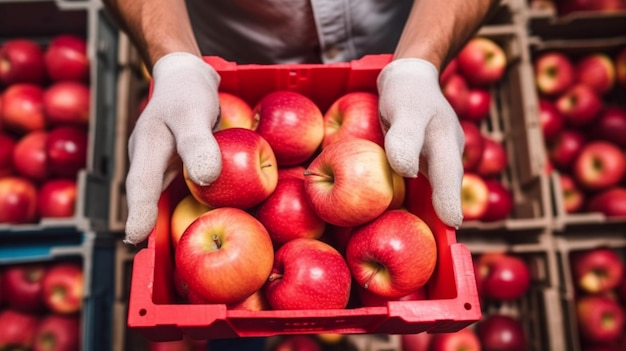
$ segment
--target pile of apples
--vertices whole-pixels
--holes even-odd
[[[53,263],[21,263],[0,267],[0,350],[66,351],[80,351],[81,329],[80,323],[83,298],[83,276],[82,265],[74,261],[57,261]]]
[[[549,160],[549,171],[556,170],[559,176],[565,212],[572,213],[588,211],[603,213],[606,217],[626,216],[626,105],[620,95],[626,93],[626,47],[622,47],[614,54],[597,51],[590,52],[577,56],[555,49],[539,53],[534,60],[534,71],[539,100],[540,119]]]
[[[573,252],[569,255],[573,282],[575,290],[575,310],[580,340],[583,350],[593,350],[600,347],[604,350],[623,350],[626,346],[625,328],[626,300],[626,271],[624,265],[623,252],[615,248],[602,246]]]
[[[90,117],[89,63],[85,39],[71,34],[61,34],[53,37],[46,46],[29,38],[13,38],[0,43],[0,223],[18,224],[35,222],[44,217],[70,217],[74,215],[75,208],[77,172],[87,166],[88,128]]]
[[[507,58],[503,48],[496,42],[486,37],[474,37],[466,45],[450,62],[442,73],[440,79],[442,92],[458,115],[465,137],[465,148],[463,154],[463,164],[465,173],[462,186],[462,208],[465,221],[477,220],[491,222],[505,219],[510,216],[513,206],[513,197],[511,191],[502,180],[502,176],[508,164],[507,154],[502,143],[485,131],[492,103],[492,87],[501,81],[507,67]]]
[[[380,306],[391,300],[425,299],[425,288],[437,264],[437,249],[434,234],[424,221],[404,206],[406,196],[431,201],[420,192],[410,193],[407,183],[416,180],[400,177],[389,165],[384,149],[384,139],[378,116],[378,96],[370,92],[357,91],[345,93],[323,112],[313,100],[295,91],[280,90],[268,93],[252,106],[235,94],[220,91],[221,121],[214,134],[222,155],[222,172],[213,183],[204,186],[194,181],[184,165],[180,182],[183,188],[169,218],[171,239],[175,260],[173,281],[181,299],[189,303],[224,304],[230,309],[263,310],[301,310],[342,309],[351,306]]]

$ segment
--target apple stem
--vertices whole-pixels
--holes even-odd
[[[267,164],[263,164],[262,163],[261,168],[268,168],[273,166],[272,163],[265,163]]]
[[[333,177],[325,174],[319,174],[315,172],[308,170],[304,170],[304,176],[309,176],[311,175],[320,177],[325,178],[331,180],[333,179]]]
[[[278,279],[282,278],[283,275],[278,273],[274,273],[272,274],[268,277],[268,281],[271,282]]]
[[[212,238],[215,244],[218,249],[221,248],[222,244],[221,246],[221,240],[220,242],[219,238],[217,234],[214,234]]]
[[[369,287],[370,282],[374,277],[377,273],[379,273],[382,268],[383,267],[379,264],[377,264],[376,267],[377,268],[373,271],[365,282],[363,287],[365,288],[363,289],[368,289]]]

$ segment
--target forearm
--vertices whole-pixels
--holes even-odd
[[[489,13],[499,2],[498,0],[476,0],[472,1],[462,0],[451,0],[447,1],[433,0],[415,0],[414,4],[394,54],[394,59],[405,58],[420,58],[432,62],[440,71],[449,59],[461,49],[470,37],[476,33],[485,18]]]
[[[163,56],[172,52],[187,52],[200,57],[201,53],[195,38],[188,15],[185,0],[102,0],[141,53],[150,71],[156,61]]]

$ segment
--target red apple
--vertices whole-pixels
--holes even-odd
[[[401,349],[398,351],[430,351],[429,347],[435,334],[424,332],[414,334],[401,334],[400,339]]]
[[[460,116],[466,112],[468,106],[469,92],[469,88],[466,79],[459,73],[454,73],[442,84],[441,89],[444,96],[458,116]]]
[[[305,167],[302,165],[296,165],[298,166],[280,167],[278,169],[278,180],[292,178],[304,180],[304,175]]]
[[[458,62],[458,67],[467,79],[469,83],[475,86],[486,86],[498,82],[504,74],[507,64],[507,58],[505,53],[501,46],[491,39],[484,37],[474,37],[461,49],[456,58]]]
[[[520,298],[528,291],[531,281],[531,274],[528,264],[521,258],[512,254],[496,252],[488,252],[480,255],[475,264],[477,285],[481,286],[480,291],[485,299],[504,301],[514,300]]]
[[[356,292],[359,300],[362,306],[366,307],[387,306],[387,303],[393,301],[406,301],[427,300],[427,295],[426,286],[423,286],[415,291],[403,296],[399,297],[388,297],[380,295],[374,293],[370,290],[366,289],[359,285],[355,285]]]
[[[483,153],[480,160],[475,168],[475,172],[485,178],[498,176],[504,172],[508,164],[508,157],[503,144],[488,136],[484,136]]]
[[[254,131],[242,128],[229,128],[213,133],[220,148],[222,159],[222,170],[220,176],[212,183],[208,185],[200,185],[193,182],[187,175],[186,168],[184,169],[185,181],[192,195],[201,203],[212,208],[223,207],[234,207],[246,210],[257,205],[266,199],[276,188],[278,176],[277,171],[277,161],[274,153],[269,143],[260,135]]]
[[[587,137],[581,131],[569,128],[567,128],[562,131],[551,141],[547,145],[549,158],[552,163],[558,170],[565,171],[569,171],[575,159],[576,159],[587,142]]]
[[[81,128],[70,126],[60,126],[49,129],[46,147],[46,153],[49,169],[52,175],[67,178],[75,178],[80,170],[86,167],[87,161],[88,136],[87,131]]]
[[[87,43],[85,39],[78,36],[67,34],[63,34],[53,37],[44,53],[44,57],[45,67],[51,80],[56,81],[76,81],[87,82],[89,78],[90,61],[87,55]]]
[[[442,333],[434,334],[431,341],[429,351],[481,351],[481,345],[477,334],[472,328],[467,327],[456,332]]]
[[[77,184],[75,180],[71,179],[49,179],[43,183],[39,189],[37,203],[40,216],[44,218],[66,218],[73,217],[76,212],[77,188]]]
[[[586,144],[574,162],[573,169],[573,173],[576,180],[582,186],[587,189],[594,190],[603,190],[618,184],[623,179],[626,174],[626,159],[624,154],[618,147],[611,143],[603,141],[593,141]]]
[[[82,309],[83,303],[84,280],[83,271],[81,265],[76,262],[57,262],[48,269],[43,279],[43,298],[45,304],[51,312],[59,314],[68,315],[78,313]]]
[[[0,310],[0,333],[0,350],[30,350],[34,343],[34,337],[36,328],[39,322],[39,318],[38,315],[19,312],[11,309]]]
[[[404,177],[403,177],[392,169],[392,179],[393,193],[393,197],[388,209],[401,209],[404,205],[404,201],[406,197],[406,185]]]
[[[434,235],[426,223],[419,217],[412,213],[405,210],[389,210],[374,220],[354,229],[346,249],[346,259],[355,282],[361,287],[383,297],[398,298],[414,292],[424,286],[433,274],[437,261],[437,250]],[[415,252],[421,253],[416,256]]]
[[[259,121],[255,131],[268,142],[272,149],[280,166],[287,166],[300,164],[311,158],[320,146],[324,137],[324,118],[322,113],[313,101],[300,93],[289,91],[274,91],[264,96],[254,108],[255,118]]]
[[[151,341],[148,342],[148,351],[195,351],[195,350],[189,340],[183,339],[180,340],[159,342]]]
[[[342,309],[346,307],[349,301],[351,286],[351,274],[344,257],[335,249],[327,244],[315,239],[303,238],[298,238],[290,241],[279,248],[276,252],[274,264],[264,289],[265,295],[271,307],[276,310],[305,310]]]
[[[13,156],[14,151],[17,141],[14,137],[0,131],[0,177],[10,175],[14,173]]]
[[[513,196],[510,190],[505,187],[503,183],[495,179],[485,180],[489,193],[488,194],[488,203],[487,210],[480,220],[491,222],[505,219],[509,217],[513,208]]]
[[[626,138],[623,136],[626,135],[626,108],[619,105],[605,105],[602,111],[591,127],[590,135],[594,138],[609,141],[615,144],[621,148],[626,148]]]
[[[626,87],[626,47],[624,47],[619,50],[614,59],[614,63],[616,71],[616,76],[617,84],[622,87]]]
[[[473,121],[478,123],[486,119],[489,115],[491,104],[491,100],[492,98],[490,89],[485,88],[475,87],[469,89],[467,100],[467,106],[464,113],[460,114],[459,119]]]
[[[33,223],[38,219],[37,206],[37,188],[32,182],[25,178],[13,176],[0,177],[0,223],[22,224],[27,223]]]
[[[228,92],[220,91],[218,94],[220,105],[220,121],[217,130],[220,130],[237,127],[253,130],[257,122],[254,117],[254,114],[251,107],[247,102],[237,95]]]
[[[319,239],[324,232],[326,222],[319,218],[309,201],[304,186],[304,180],[296,179],[280,179],[275,190],[268,198],[259,205],[256,211],[256,218],[265,226],[270,236],[275,247],[279,247],[287,242],[296,238],[306,238]]]
[[[457,58],[452,58],[448,63],[443,70],[440,75],[440,85],[442,85],[446,82],[448,78],[452,76],[453,74],[458,72],[458,63],[456,59]]]
[[[599,212],[608,217],[619,217],[626,216],[626,188],[620,187],[614,187],[593,195],[589,200],[587,204],[587,210],[593,212]]]
[[[461,192],[462,212],[465,221],[479,220],[484,217],[487,212],[489,205],[489,190],[485,181],[482,177],[477,174],[469,172],[467,172],[463,175]]]
[[[42,182],[50,177],[46,153],[46,149],[48,134],[47,130],[36,130],[27,133],[19,139],[14,149],[12,162],[17,173],[35,182]]]
[[[211,207],[205,205],[196,200],[192,195],[188,195],[180,200],[174,208],[171,215],[170,226],[170,232],[171,240],[174,250],[176,248],[180,239],[184,232],[191,223],[201,215],[211,210]]]
[[[35,40],[24,38],[10,39],[0,45],[0,84],[7,86],[18,83],[30,83],[40,85],[44,83],[46,78],[46,73],[44,65],[44,54],[40,45]]]
[[[190,224],[181,237],[175,253],[175,264],[182,280],[187,283],[190,292],[195,292],[208,303],[217,304],[228,304],[241,301],[251,295],[262,287],[270,274],[274,257],[273,246],[268,232],[256,218],[241,209],[226,207],[222,207],[206,212]]]
[[[578,212],[583,209],[586,199],[586,194],[580,188],[571,175],[564,173],[559,173],[559,178],[562,194],[564,209],[566,213],[574,213]]]
[[[366,139],[376,143],[380,146],[384,148],[384,138],[379,119],[378,110],[378,96],[370,92],[348,92],[335,101],[329,108],[324,115],[324,137],[322,141],[322,148],[341,138],[353,137]]]
[[[46,128],[46,121],[43,109],[43,88],[37,85],[26,83],[18,83],[10,86],[3,92],[3,100],[0,112],[0,117],[4,129],[21,135],[34,130],[41,130]]]
[[[33,351],[76,351],[80,350],[81,326],[79,316],[66,316],[53,314],[49,314],[42,317],[35,331]]]
[[[537,89],[542,95],[549,96],[557,96],[563,93],[573,85],[575,81],[575,67],[573,62],[568,56],[561,52],[551,50],[539,54],[534,61],[534,72]]]
[[[602,108],[603,104],[601,97],[587,85],[578,83],[572,86],[556,99],[555,104],[556,108],[563,116],[567,124],[576,127],[583,127],[591,124],[598,116]]]
[[[582,295],[575,301],[579,335],[583,341],[595,343],[609,343],[617,341],[623,335],[624,321],[624,312],[617,300],[606,296],[598,295]]]
[[[45,265],[37,263],[27,263],[11,265],[6,267],[4,273],[4,281],[2,294],[8,306],[12,309],[26,313],[36,313],[41,312],[44,306],[43,299],[43,278],[47,270]]]
[[[388,162],[383,148],[371,141],[357,138],[338,140],[324,148],[320,154],[311,162],[305,172],[305,190],[317,215],[323,220],[334,225],[348,227],[363,224],[381,215],[389,206],[393,198],[393,181],[392,170]]]
[[[320,344],[313,335],[301,334],[295,334],[293,335],[285,335],[280,337],[276,342],[268,351],[322,351],[323,349]]]
[[[576,79],[577,83],[585,84],[593,89],[598,95],[602,96],[612,90],[615,84],[616,76],[615,67],[611,57],[604,53],[595,52],[586,55],[579,60],[576,65]]]
[[[87,126],[90,119],[90,87],[85,83],[73,81],[59,81],[49,86],[44,90],[43,99],[43,108],[49,126],[71,125],[82,126]]]
[[[526,351],[528,346],[526,339],[525,332],[520,322],[515,318],[507,315],[497,314],[492,314],[484,317],[477,325],[477,332],[483,351],[498,351],[502,350],[513,351]]]
[[[598,247],[596,248],[574,252],[571,256],[571,263],[574,282],[576,287],[587,293],[594,294],[600,294],[608,292],[616,288],[619,284],[624,275],[625,270],[623,262],[614,249],[607,247]]]
[[[465,140],[465,144],[462,157],[463,166],[465,171],[472,171],[477,167],[483,154],[484,148],[484,137],[476,123],[468,121],[461,120],[460,124],[464,133]]]
[[[548,142],[550,142],[564,129],[565,119],[557,109],[552,101],[544,98],[539,98],[539,117],[543,135],[545,140]]]
[[[255,311],[270,310],[271,308],[268,302],[262,289],[259,289],[251,295],[241,301],[233,303],[227,305],[227,308],[231,310],[240,310]]]

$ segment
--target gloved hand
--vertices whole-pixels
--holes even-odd
[[[138,244],[146,239],[156,224],[159,198],[162,192],[181,170],[180,160],[185,164],[191,179],[200,184],[209,184],[217,178],[221,171],[221,154],[212,132],[218,121],[219,111],[218,88],[220,77],[214,69],[200,58],[188,53],[179,52],[165,55],[156,62],[153,68],[153,90],[150,100],[138,120],[129,139],[130,168],[126,180],[128,210],[125,243]]]
[[[461,207],[461,186],[463,175],[462,155],[465,141],[463,132],[456,114],[442,93],[440,88],[437,69],[430,62],[419,59],[408,58],[394,60],[385,67],[378,76],[379,108],[382,128],[385,135],[385,148],[388,160],[393,169],[404,177],[416,177],[419,171],[428,177],[433,191],[433,207],[439,218],[448,225],[457,228],[461,225],[463,218]],[[424,157],[420,165],[420,156]]]

